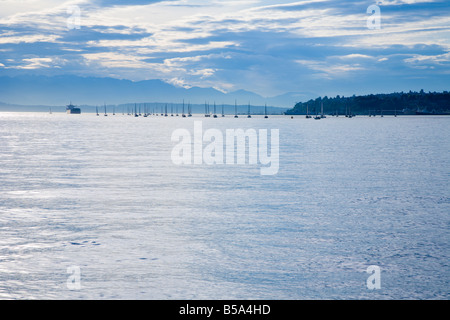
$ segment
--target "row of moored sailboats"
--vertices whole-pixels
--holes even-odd
[[[168,110],[168,106],[166,103],[164,109],[161,106],[161,114],[153,107],[151,113],[146,106],[143,111],[145,112],[141,113],[141,107],[139,104],[139,108],[136,103],[133,108],[127,107],[127,115],[138,117],[142,116],[147,117],[151,115],[157,116],[161,115],[162,116],[169,117]],[[217,111],[216,113],[217,107],[215,101],[213,107],[214,112],[211,114],[209,110],[210,108],[209,103],[205,103],[205,117],[209,117],[218,118]],[[185,102],[183,101],[181,118],[192,117],[192,111],[190,103],[188,103],[187,108],[187,113],[185,113]],[[176,107],[176,111],[175,116],[173,110],[173,105],[171,105],[171,117],[176,116],[180,116],[178,112],[178,107]],[[239,118],[237,110],[237,102],[235,102],[235,111],[234,118]],[[247,118],[251,118],[251,107],[248,103],[248,111]],[[267,106],[265,104],[264,114],[264,118],[268,119]],[[104,106],[104,117],[108,116],[106,104]],[[225,117],[224,106],[222,103],[222,108],[221,117]],[[96,107],[96,115],[100,116],[98,107]],[[115,111],[115,107],[113,107],[113,115],[116,115]],[[121,114],[125,114],[124,110]]]
[[[321,113],[319,114],[316,113],[314,117],[315,120],[318,120],[326,118],[326,115],[324,114],[323,107],[323,103],[321,103]],[[351,113],[351,112],[347,107],[345,117],[350,118],[356,117],[355,116],[355,115]],[[314,118],[309,114],[309,107],[307,104],[307,108],[306,117],[308,119]],[[339,114],[337,110],[335,113],[336,114],[331,115],[334,116],[339,117]]]

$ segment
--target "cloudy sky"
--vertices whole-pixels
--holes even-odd
[[[45,75],[72,74],[82,76],[110,77],[133,80],[160,79],[179,86],[213,87],[225,92],[244,89],[266,96],[295,92],[330,96],[416,90],[435,91],[450,90],[450,1],[416,0],[357,1],[305,0],[301,1],[243,0],[175,0],[167,1],[133,0],[129,1],[83,0],[64,1],[58,0],[0,0],[0,75],[40,74]],[[367,9],[376,3],[380,10],[379,20],[376,11]]]

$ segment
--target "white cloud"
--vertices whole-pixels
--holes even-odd
[[[0,44],[14,44],[25,43],[46,42],[54,42],[60,37],[56,35],[31,34],[33,35],[21,35],[11,36],[1,37],[0,40]]]
[[[194,70],[190,71],[189,74],[196,76],[200,76],[200,79],[204,79],[210,77],[214,75],[216,71],[215,69],[207,68],[206,69]]]
[[[191,85],[187,84],[185,79],[179,78],[170,78],[172,79],[167,79],[165,80],[166,82],[178,87],[180,87],[188,89],[192,87]]]
[[[65,63],[66,61],[63,59],[56,57],[57,58],[45,57],[36,57],[34,58],[25,58],[21,60],[20,64],[6,67],[4,68],[11,69],[17,69],[28,70],[46,68],[61,68],[61,66],[60,65]]]
[[[415,55],[411,58],[404,59],[405,63],[418,64],[435,64],[450,63],[450,53],[444,53],[446,54],[432,55],[421,55],[419,54]]]
[[[429,3],[438,2],[435,0],[381,0],[377,1],[378,6],[379,5],[397,5],[410,4],[425,3]]]
[[[356,71],[360,71],[365,70],[365,67],[359,64],[340,64],[332,62],[323,61],[301,60],[295,60],[299,64],[305,66],[310,69],[318,72],[326,78],[328,79],[332,79],[341,77],[346,76],[350,73]]]
[[[100,53],[94,53],[82,54],[83,57],[88,65],[96,64],[100,65],[104,67],[112,68],[121,68],[138,69],[147,68],[150,64],[143,61],[144,57],[139,57],[125,54],[121,53],[109,52],[102,52]]]
[[[347,54],[349,55],[340,56],[336,56],[336,58],[344,60],[364,59],[373,59],[373,57],[371,56],[366,55],[362,54]]]

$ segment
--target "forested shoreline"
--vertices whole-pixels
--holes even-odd
[[[450,92],[446,91],[442,92],[425,92],[422,90],[419,92],[403,92],[387,94],[373,94],[362,96],[350,96],[352,97],[337,96],[333,98],[325,96],[310,100],[306,102],[300,102],[295,105],[293,109],[288,110],[285,114],[292,115],[304,115],[308,113],[311,115],[324,113],[329,115],[340,114],[338,115],[352,114],[356,115],[403,114],[407,115],[420,114],[440,115],[441,114],[450,114]]]

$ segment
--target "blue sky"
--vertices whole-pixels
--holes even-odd
[[[303,93],[305,97],[324,95],[330,96],[416,90],[435,91],[450,90],[450,1],[413,0],[365,1],[344,1],[311,0],[301,1],[238,0],[213,1],[195,0],[148,1],[140,0],[125,1],[85,0],[62,1],[50,0],[0,0],[0,75],[18,75],[27,74],[56,75],[67,74],[83,76],[109,77],[134,80],[160,79],[178,86],[212,87],[227,92],[244,89],[266,96],[273,96],[289,92]],[[375,3],[380,9],[381,29],[369,29],[367,8]],[[68,22],[75,22],[72,7],[79,8],[80,29],[68,28]]]

